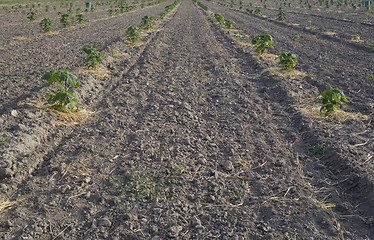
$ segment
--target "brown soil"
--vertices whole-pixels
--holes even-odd
[[[0,236],[4,239],[303,239],[374,239],[374,196],[373,85],[368,76],[372,70],[373,54],[364,51],[366,46],[340,39],[338,29],[330,29],[335,35],[320,34],[301,28],[204,1],[211,11],[235,22],[235,31],[228,31],[218,24],[213,17],[189,0],[185,0],[164,19],[157,21],[157,30],[143,34],[142,44],[131,45],[126,42],[124,31],[132,24],[139,24],[141,17],[149,14],[158,17],[169,2],[69,29],[59,29],[59,34],[43,35],[37,27],[23,36],[30,41],[21,40],[8,32],[1,40],[2,48],[0,126],[0,191]],[[77,74],[82,86],[74,92],[81,98],[81,107],[90,113],[89,118],[79,125],[61,122],[58,115],[40,106],[46,92],[29,93],[41,84],[40,77],[45,71],[67,69]],[[299,58],[298,73],[291,76],[278,73],[276,61],[255,55],[253,46],[243,43],[255,36],[269,31],[274,35],[275,47],[269,53],[278,54],[282,51],[294,51]],[[315,112],[314,97],[330,86],[343,90],[349,101],[336,116],[325,118]],[[105,55],[105,61],[99,66],[110,73],[104,76],[82,70],[84,54],[78,50],[86,44],[95,44]],[[296,34],[301,36],[301,42],[289,40]],[[247,37],[236,40],[236,33]]]

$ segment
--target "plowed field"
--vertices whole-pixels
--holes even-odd
[[[374,131],[373,127],[374,87],[374,56],[369,45],[351,41],[350,36],[353,32],[345,26],[358,19],[344,20],[339,15],[316,13],[306,15],[315,24],[313,29],[307,28],[308,22],[296,21],[305,11],[287,12],[290,23],[275,20],[271,8],[261,15],[254,15],[235,7],[229,8],[212,1],[203,1],[210,11],[205,11],[190,0],[184,0],[163,19],[157,19],[155,29],[142,33],[142,43],[128,44],[125,31],[130,25],[139,25],[143,16],[152,15],[158,18],[170,1],[111,17],[100,11],[91,14],[91,19],[84,25],[60,29],[56,34],[43,34],[36,22],[26,22],[24,14],[16,13],[11,21],[3,10],[0,20],[5,23],[1,28],[0,55],[0,236],[4,239],[283,239],[374,239]],[[90,113],[88,119],[72,123],[44,106],[46,91],[32,92],[44,83],[40,78],[47,71],[66,69],[76,74],[82,86],[73,91],[78,95],[80,108]],[[342,104],[342,110],[327,117],[318,111],[322,104],[314,102],[317,95],[330,87],[343,90],[349,102]],[[84,69],[84,53],[79,50],[87,44],[95,44],[106,57],[99,67],[108,73],[103,76]],[[253,37],[266,33],[274,37],[274,49],[263,55],[255,54],[256,47],[248,43]],[[292,74],[279,69],[276,58],[283,50],[297,54],[298,62]],[[357,31],[368,39],[374,40],[373,24],[365,23]],[[234,29],[227,29],[214,19],[213,12],[234,21]]]

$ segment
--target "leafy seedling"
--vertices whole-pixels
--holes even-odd
[[[184,173],[185,169],[184,171],[184,166],[182,165],[174,165],[174,171],[176,174],[180,174]]]
[[[74,23],[74,19],[70,14],[66,13],[67,14],[62,14],[60,19],[60,23],[62,23],[64,27],[68,27],[72,25]]]
[[[280,56],[276,58],[280,59],[279,60],[279,64],[282,65],[283,69],[288,70],[292,70],[294,66],[295,66],[297,62],[297,58],[296,55],[290,52],[282,52]]]
[[[320,110],[320,112],[324,112],[327,114],[329,114],[335,111],[336,109],[340,109],[340,104],[338,103],[348,102],[345,95],[344,94],[341,90],[337,89],[330,88],[330,89],[324,91],[316,97],[316,102],[321,102],[323,105]]]
[[[84,58],[85,65],[89,68],[97,69],[99,67],[99,63],[103,60],[103,57],[104,55],[98,51],[97,52],[97,47],[92,45],[86,45],[85,47],[80,50],[83,51],[89,56],[85,59]]]
[[[87,16],[83,14],[80,14],[76,15],[76,22],[79,24],[84,24],[87,20],[86,21],[87,17]]]
[[[232,193],[231,199],[234,201],[240,200],[239,199],[243,196],[239,193],[234,193],[233,195]]]
[[[139,35],[143,32],[140,27],[133,25],[134,26],[130,26],[126,31],[127,36],[127,40],[128,40],[133,43],[138,42],[140,41],[141,35]]]
[[[267,34],[263,34],[263,35],[256,36],[256,37],[252,39],[251,43],[254,45],[258,45],[256,52],[260,54],[267,53],[268,49],[270,48],[274,48],[274,46],[272,45],[274,42],[273,38],[271,35]]]
[[[225,21],[223,16],[219,14],[215,13],[214,16],[217,21],[222,24],[224,24]]]
[[[225,25],[226,28],[230,29],[234,27],[234,22],[231,20],[226,20],[224,25]]]
[[[49,86],[54,83],[58,83],[58,91],[53,91],[49,90],[51,94],[47,94],[45,97],[49,99],[46,105],[49,104],[53,108],[59,111],[66,112],[70,112],[75,108],[74,103],[78,102],[78,98],[69,90],[72,87],[80,87],[79,83],[76,76],[72,74],[67,70],[61,70],[56,72],[54,71],[50,71],[43,75],[41,79],[49,82],[36,89],[38,90],[35,91],[39,91],[45,87]]]
[[[325,151],[325,143],[319,143],[321,144],[316,144],[316,145],[308,149],[310,153],[311,153],[315,156],[320,156],[324,155]]]
[[[11,139],[9,138],[11,137],[5,136],[0,136],[0,146],[5,144],[9,143]]]
[[[235,39],[237,39],[237,40],[245,38],[245,36],[238,34],[236,36],[235,34]]]
[[[356,34],[354,34],[351,40],[354,41],[360,41],[361,40],[360,35]]]
[[[41,20],[40,25],[42,29],[43,32],[45,33],[52,32],[54,25],[51,19],[48,17],[49,18],[45,18]]]
[[[27,14],[27,18],[32,22],[36,20],[37,18],[37,13],[33,11],[32,11]]]
[[[150,15],[147,15],[143,17],[142,20],[142,25],[145,30],[149,30],[153,28],[155,25],[154,21],[152,20],[156,20],[154,19],[156,18]]]
[[[302,41],[302,40],[301,36],[297,35],[294,35],[292,38],[293,41],[298,42]]]
[[[285,20],[285,14],[280,7],[280,10],[278,14],[278,20],[281,21]]]
[[[208,11],[208,7],[202,3],[201,2],[197,2],[198,6],[199,6],[206,11]]]
[[[263,9],[260,8],[258,8],[254,10],[253,13],[258,15],[261,14],[261,10]]]

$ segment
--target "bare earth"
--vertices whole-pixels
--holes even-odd
[[[58,29],[58,34],[44,35],[36,22],[26,22],[24,14],[14,14],[13,21],[7,20],[6,12],[1,12],[0,21],[8,22],[1,27],[0,50],[0,239],[294,239],[374,239],[374,133],[372,120],[374,103],[373,70],[374,55],[365,44],[350,41],[352,32],[340,16],[328,16],[328,12],[308,15],[313,19],[314,29],[307,29],[308,21],[297,21],[299,14],[290,12],[288,21],[302,24],[295,25],[277,21],[273,16],[278,11],[264,10],[268,17],[222,6],[213,1],[202,1],[211,12],[205,12],[190,0],[184,0],[163,20],[158,20],[156,29],[144,34],[140,45],[127,44],[125,31],[131,24],[139,25],[143,15],[158,16],[171,1],[109,18],[104,11],[97,11],[85,25]],[[74,90],[81,100],[80,107],[91,112],[89,119],[77,125],[61,122],[56,113],[42,107],[46,92],[33,93],[34,89],[42,84],[40,78],[46,71],[68,69],[77,75],[82,87]],[[318,114],[319,105],[314,102],[314,97],[330,87],[342,89],[350,102],[343,105],[340,118],[325,118]],[[100,67],[109,73],[103,77],[83,70],[84,53],[79,50],[87,44],[95,44],[106,56]],[[271,59],[282,51],[293,51],[298,57],[299,63],[295,68],[303,73],[293,78],[276,74],[277,62]],[[275,46],[266,57],[255,56],[255,47],[247,44],[253,37],[265,33],[273,34]],[[212,12],[222,14],[226,19],[235,21],[234,30],[226,30],[211,16]],[[368,39],[374,39],[373,25],[366,23],[355,29]],[[310,150],[322,144],[324,151],[316,153]],[[302,41],[292,41],[297,34]]]

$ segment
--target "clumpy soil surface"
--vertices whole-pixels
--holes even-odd
[[[18,40],[6,35],[2,39],[1,78],[0,141],[0,207],[0,236],[4,239],[313,239],[374,239],[374,135],[372,119],[373,107],[373,55],[367,46],[294,26],[218,5],[214,2],[204,2],[211,12],[205,12],[191,1],[183,0],[164,20],[157,20],[156,28],[143,34],[142,43],[128,44],[124,31],[132,24],[139,24],[144,15],[150,14],[158,17],[169,2],[80,26],[63,30],[66,34],[47,35],[37,32],[27,43],[7,44]],[[34,93],[30,91],[42,84],[40,77],[45,71],[67,69],[77,74],[82,87],[73,91],[81,98],[80,107],[91,112],[89,119],[78,124],[62,122],[58,114],[43,107],[45,91]],[[319,106],[313,98],[330,87],[342,89],[350,102],[342,106],[342,111],[327,118],[318,113]],[[84,71],[82,45],[95,43],[106,56],[100,67],[109,74],[98,77],[94,72]],[[295,68],[302,73],[295,77],[278,70],[274,56],[284,50],[298,51],[299,64]],[[255,55],[255,47],[247,43],[252,37],[273,30],[276,48],[263,56]],[[218,13],[235,22],[235,28],[229,31],[215,21],[211,13]],[[58,52],[63,57],[55,58],[56,46],[66,43]],[[289,40],[296,32],[304,41]],[[24,62],[32,67],[23,67]]]

